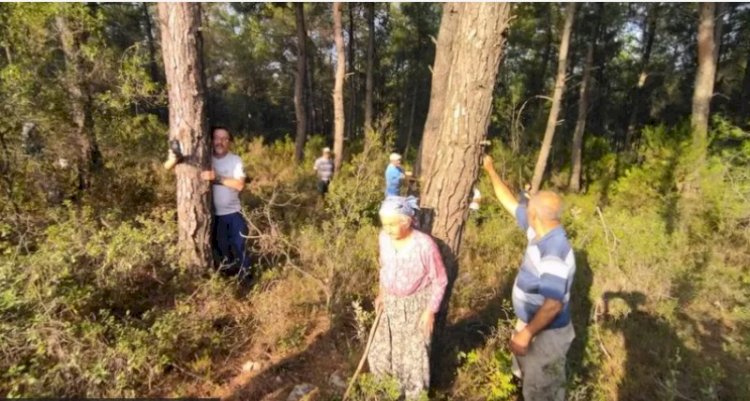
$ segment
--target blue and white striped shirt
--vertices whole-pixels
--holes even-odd
[[[519,205],[516,211],[516,216],[519,226],[526,231],[529,242],[527,246],[523,261],[513,287],[512,298],[514,310],[518,318],[525,323],[529,323],[547,298],[559,300],[563,303],[563,308],[546,329],[552,329],[564,327],[569,323],[571,318],[569,305],[571,289],[576,268],[574,254],[562,226],[558,226],[536,241],[536,232],[528,225],[526,205]]]

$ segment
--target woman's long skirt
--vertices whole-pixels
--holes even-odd
[[[430,371],[429,354],[431,338],[424,338],[419,327],[419,321],[428,304],[431,293],[427,290],[423,290],[407,297],[400,297],[388,295],[384,296],[384,310],[374,336],[368,356],[370,371],[377,377],[383,377],[389,375],[396,378],[400,382],[402,394],[408,399],[415,399],[419,397],[421,392],[429,388]]]

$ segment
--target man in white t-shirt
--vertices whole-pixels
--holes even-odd
[[[220,258],[222,269],[233,269],[238,265],[243,276],[249,276],[250,260],[246,253],[246,238],[248,234],[247,225],[241,213],[241,207],[239,193],[244,189],[246,177],[241,158],[237,155],[228,151],[232,140],[230,132],[225,127],[213,127],[212,132],[212,143],[213,147],[212,164],[212,169],[201,172],[201,178],[212,183],[213,204],[215,215],[213,229],[213,246]]]

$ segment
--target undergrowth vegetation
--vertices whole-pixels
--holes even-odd
[[[209,270],[197,275],[178,269],[172,177],[132,155],[123,154],[121,162],[132,168],[106,170],[94,182],[111,182],[112,190],[90,191],[83,199],[47,200],[33,170],[41,161],[18,152],[4,168],[19,177],[12,192],[4,192],[5,213],[0,218],[0,392],[7,397],[54,396],[114,397],[207,395],[227,380],[226,371],[242,351],[253,346],[273,355],[292,356],[306,349],[315,330],[348,332],[342,372],[351,373],[363,348],[377,286],[377,207],[382,198],[382,173],[391,142],[379,135],[372,135],[335,178],[325,201],[315,193],[312,161],[324,143],[320,137],[309,141],[303,165],[292,165],[294,146],[289,140],[272,143],[238,138],[232,146],[243,159],[252,182],[243,196],[244,212],[251,224],[250,239],[254,262],[252,287]],[[595,139],[587,141],[587,154],[598,158],[587,163],[587,190],[582,194],[566,194],[565,227],[573,242],[578,265],[572,303],[577,338],[569,355],[570,398],[575,400],[660,399],[740,400],[750,398],[750,309],[750,136],[722,119],[715,119],[707,164],[693,165],[689,156],[689,134],[686,128],[650,127],[644,130],[640,147],[630,163],[620,162]],[[435,399],[510,400],[520,391],[510,375],[510,354],[506,346],[513,318],[507,304],[515,272],[525,245],[525,237],[494,200],[488,180],[482,176],[478,185],[485,199],[480,211],[469,218],[444,336],[451,335],[437,351],[449,362],[435,378]],[[365,374],[357,383],[356,400],[393,399],[393,386]],[[518,187],[523,183],[521,163],[501,145],[492,150],[506,179]],[[332,400],[342,392],[318,382]],[[51,174],[46,180],[65,179]]]

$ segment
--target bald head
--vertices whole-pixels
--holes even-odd
[[[549,191],[540,191],[532,196],[529,202],[529,209],[536,215],[538,219],[545,223],[550,222],[558,222],[561,220],[563,205],[562,198],[557,193]]]

